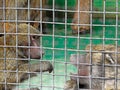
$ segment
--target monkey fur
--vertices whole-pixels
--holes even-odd
[[[89,10],[90,12],[91,1],[89,0],[78,0],[80,1],[76,0],[76,10],[75,8],[76,12],[74,13],[73,20],[73,24],[75,24],[71,26],[71,27],[73,31],[73,33],[76,33],[74,34],[78,33],[85,33],[89,32],[90,28],[90,14]],[[79,24],[81,25],[78,25]],[[79,29],[79,32],[78,31]]]
[[[72,79],[67,81],[66,82],[64,86],[64,90],[78,90],[77,81]]]
[[[0,19],[2,18],[2,20],[6,20],[6,22],[11,23],[16,23],[16,19],[17,21],[17,23],[27,23],[27,24],[29,23],[34,27],[39,30],[41,28],[39,27],[43,27],[42,28],[42,31],[40,32],[44,32],[45,25],[46,24],[42,23],[42,26],[41,25],[40,23],[43,21],[44,21],[44,19],[46,15],[46,14],[45,10],[40,10],[42,7],[42,9],[45,8],[45,4],[47,3],[47,0],[1,0],[0,9],[1,14],[0,15],[1,16]],[[1,9],[4,7],[6,9]],[[2,24],[1,22],[0,24]]]
[[[120,88],[120,80],[119,82],[120,74],[120,65],[119,67],[120,62],[119,57],[120,48],[118,45],[117,48],[117,53],[115,53],[116,49],[116,46],[114,45],[92,45],[91,48],[92,53],[91,51],[90,53],[90,46],[89,44],[86,48],[86,54],[72,54],[70,58],[70,62],[78,68],[78,73],[76,74],[71,74],[71,80],[66,81],[64,88],[66,88],[63,90],[74,90],[85,89],[102,90],[100,89],[109,90],[119,90]],[[76,85],[79,89],[74,88],[76,87],[70,87],[72,88],[68,89],[70,86],[68,85],[74,85],[75,83]],[[73,80],[75,80],[74,84],[72,84],[73,82]],[[93,75],[92,76],[90,79],[89,76]],[[76,83],[78,79],[79,83]],[[90,80],[91,79],[91,86],[90,84]],[[80,88],[81,86],[85,86],[81,88]]]
[[[40,59],[44,53],[39,44],[41,34],[40,34],[39,30],[36,29],[30,25],[25,24],[21,24],[17,25],[13,24],[5,23],[5,32],[4,36],[1,36],[0,39],[0,90],[11,90],[19,83],[26,79],[30,76],[31,77],[35,76],[37,72],[43,72],[47,71],[52,72],[53,68],[51,63],[47,61],[40,61],[39,63],[31,64],[29,62],[30,59]]]

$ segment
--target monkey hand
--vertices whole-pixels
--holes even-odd
[[[48,71],[50,74],[52,72],[53,68],[52,64],[48,61],[41,61],[41,62],[33,64],[24,64],[19,66],[19,71],[21,71],[19,74],[19,81],[21,82],[29,78],[29,74],[30,74],[31,77],[38,75],[35,73],[40,72],[44,72]],[[29,72],[29,73],[28,73],[28,72]]]
[[[53,67],[51,63],[48,61],[41,61],[41,62],[34,64],[33,63],[30,67],[30,70],[33,72],[44,72],[48,71],[50,74],[53,70]]]

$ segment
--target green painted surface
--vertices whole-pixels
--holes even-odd
[[[118,0],[117,4],[116,1],[117,0],[94,0],[93,5],[93,6],[95,9],[96,10],[102,10],[102,12],[105,8],[106,11],[112,11],[110,12],[116,11],[116,7],[118,7],[119,10],[120,8],[120,1]]]
[[[119,9],[120,9],[120,1],[118,0],[92,0],[93,2],[93,8],[97,9],[98,10],[103,10],[103,9],[105,5],[106,10],[107,10],[111,11],[112,10],[110,9],[115,10],[117,4]],[[65,3],[67,3],[67,7],[69,8],[73,8],[75,6],[76,2],[76,0],[53,0],[49,0],[48,3],[48,4],[52,6],[53,5],[53,1],[54,1],[56,7],[57,6],[63,8],[65,7]],[[117,3],[115,2],[118,1]]]

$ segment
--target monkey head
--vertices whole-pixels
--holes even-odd
[[[8,46],[12,46],[13,47],[12,49],[16,51],[14,52],[17,52],[19,57],[26,58],[36,59],[40,59],[44,53],[44,52],[40,45],[40,41],[41,33],[40,34],[39,30],[35,29],[35,28],[28,24],[17,24],[19,25],[13,24],[5,23],[5,31],[6,35],[4,35],[4,38],[3,37],[3,35],[1,38],[4,39],[5,38],[5,41],[1,43],[5,43],[7,47]]]

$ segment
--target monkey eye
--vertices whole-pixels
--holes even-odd
[[[35,36],[37,35],[31,37],[36,40],[40,38],[40,36]]]

